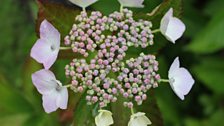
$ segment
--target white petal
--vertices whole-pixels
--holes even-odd
[[[176,70],[179,69],[180,66],[179,57],[176,57],[169,70],[169,74],[169,78],[172,78],[170,76],[173,75]]]
[[[96,125],[99,126],[108,126],[113,124],[114,122],[113,123],[112,113],[110,111],[104,110],[99,110],[99,114],[96,116],[95,121]]]
[[[62,87],[59,92],[59,94],[57,98],[57,107],[58,107],[62,109],[67,109],[68,99],[68,91],[66,87]]]
[[[128,124],[128,126],[144,126],[151,125],[152,124],[150,120],[145,116],[145,113],[139,112],[131,116],[131,118]]]
[[[174,79],[174,83],[171,83],[172,87],[174,91],[180,98],[180,99],[184,100],[184,95],[187,95],[191,89],[194,83],[194,80],[188,70],[184,68],[178,68],[180,69],[176,70],[174,74],[172,75]]]
[[[76,5],[80,7],[85,8],[98,1],[99,0],[68,0],[71,2]]]
[[[175,18],[171,18],[168,25],[165,35],[168,40],[174,43],[175,43],[176,40],[180,38],[183,34],[186,28],[183,22],[177,18],[173,17]]]
[[[171,8],[164,16],[161,21],[160,28],[161,33],[170,41],[174,43],[175,43],[176,40],[180,38],[183,34],[186,28],[183,22],[179,19],[175,17],[173,17],[173,9]]]
[[[34,85],[41,94],[47,94],[53,90],[57,87],[57,83],[53,80],[56,80],[55,76],[51,71],[43,69],[43,70],[38,71],[32,74],[32,81]]]
[[[56,90],[52,91],[50,94],[44,95],[42,96],[43,104],[42,102],[45,111],[46,113],[50,113],[56,111],[58,107],[56,104],[57,96],[58,98],[58,92],[57,94]]]
[[[160,30],[163,35],[165,35],[167,28],[171,17],[172,19],[173,15],[173,8],[170,8],[168,11],[163,17],[160,24]]]
[[[191,89],[194,83],[194,79],[192,77],[190,73],[187,69],[183,68],[180,67],[180,65],[179,58],[177,57],[172,64],[169,71],[169,76],[170,84],[173,90],[180,99],[184,100],[184,95],[187,95]]]
[[[143,4],[144,0],[118,0],[123,7],[133,7],[142,8],[145,6]]]

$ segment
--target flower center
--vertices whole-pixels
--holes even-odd
[[[55,51],[56,47],[54,45],[50,45],[52,46],[50,47],[52,51]]]
[[[170,78],[169,81],[172,85],[175,81],[175,79],[174,78]]]

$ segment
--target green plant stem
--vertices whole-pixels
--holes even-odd
[[[134,110],[132,106],[131,110],[132,116],[134,113],[135,115]]]
[[[71,47],[60,47],[60,50],[66,50],[73,49]]]
[[[121,14],[123,10],[123,6],[121,4],[120,9]]]
[[[156,33],[160,32],[160,29],[156,29],[152,31],[152,33]]]
[[[64,86],[62,86],[68,88],[72,86],[73,85],[69,84]]]
[[[168,83],[170,82],[169,79],[160,79],[159,82],[163,82]]]

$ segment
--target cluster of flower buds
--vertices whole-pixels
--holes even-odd
[[[173,90],[182,101],[189,92],[194,84],[194,80],[188,70],[180,66],[179,58],[176,58],[172,64],[168,72],[168,79],[161,79],[158,73],[158,63],[154,55],[141,53],[138,57],[128,59],[126,58],[127,52],[130,47],[138,47],[145,48],[154,44],[153,40],[154,36],[153,33],[160,32],[170,41],[173,43],[180,38],[185,30],[185,26],[182,21],[175,17],[173,17],[173,9],[171,8],[164,16],[161,21],[160,28],[152,31],[152,24],[150,21],[142,20],[134,20],[132,11],[122,8],[125,7],[144,7],[143,2],[145,0],[118,0],[121,5],[121,11],[112,13],[108,16],[104,16],[100,11],[94,11],[89,15],[88,15],[85,8],[97,1],[98,0],[87,0],[83,1],[79,0],[68,0],[84,9],[83,10],[80,15],[76,16],[75,22],[69,34],[64,39],[64,44],[68,47],[60,47],[60,33],[55,27],[46,20],[43,21],[40,26],[40,37],[32,48],[31,51],[31,57],[35,59],[38,62],[44,65],[44,69],[38,71],[32,74],[32,80],[34,85],[42,96],[44,110],[48,113],[55,111],[59,108],[66,109],[68,102],[68,93],[67,88],[71,89],[75,92],[87,92],[86,98],[88,105],[99,104],[100,108],[99,113],[95,119],[96,126],[108,126],[113,124],[112,112],[106,110],[102,110],[102,108],[107,106],[107,103],[116,102],[119,95],[123,96],[127,100],[123,103],[125,107],[132,109],[132,114],[128,126],[146,126],[151,124],[151,122],[145,115],[145,113],[141,112],[133,113],[134,103],[135,101],[137,105],[141,105],[143,101],[147,99],[147,93],[149,89],[158,87],[158,83],[163,82],[168,82]],[[56,60],[60,49],[72,49],[76,56],[78,52],[80,54],[84,57],[81,59],[73,59],[70,64],[65,66],[65,75],[71,80],[71,84],[63,86],[61,82],[57,80],[54,74],[49,70]]]
[[[143,49],[149,45],[153,45],[153,37],[154,37],[150,28],[152,27],[152,23],[148,21],[142,21],[144,20],[135,21],[133,18],[133,12],[127,9],[123,9],[122,12],[114,12],[108,16],[104,16],[98,11],[91,12],[90,17],[84,10],[81,14],[76,17],[75,23],[72,28],[69,34],[65,37],[64,42],[66,46],[71,46],[74,53],[81,53],[84,57],[88,57],[90,53],[94,52],[95,50],[99,51],[99,48],[103,50],[112,46],[116,48],[111,48],[111,51],[115,51],[118,46],[123,46],[122,50],[126,51],[128,46],[134,46],[136,47],[141,46]]]
[[[157,87],[160,76],[156,73],[158,69],[158,63],[155,59],[155,55],[146,55],[142,54],[136,59],[132,58],[123,63],[128,48],[132,46],[145,48],[150,45],[153,45],[153,35],[151,30],[152,24],[151,22],[142,20],[136,21],[134,20],[132,11],[123,8],[122,12],[115,12],[108,16],[103,16],[99,11],[93,11],[89,17],[85,11],[76,17],[76,21],[71,30],[69,35],[65,37],[64,42],[66,46],[71,46],[74,53],[78,52],[85,57],[89,57],[89,53],[96,54],[94,58],[90,60],[89,65],[85,59],[77,60],[79,59],[74,59],[70,64],[65,67],[66,75],[71,77],[72,90],[76,92],[81,92],[85,89],[87,89],[87,94],[86,99],[90,105],[99,102],[100,107],[105,107],[108,103],[117,101],[116,96],[120,94],[128,99],[129,103],[123,103],[131,109],[133,105],[131,98],[132,98],[140,105],[147,97],[145,93],[152,87]]]

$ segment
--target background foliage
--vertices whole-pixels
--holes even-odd
[[[136,108],[139,110],[144,110],[154,122],[154,125],[162,125],[161,116],[165,126],[198,126],[202,125],[207,126],[219,126],[224,125],[224,96],[224,79],[224,17],[223,0],[190,0],[186,1],[176,0],[145,0],[145,9],[131,9],[137,14],[136,18],[153,19],[155,29],[159,26],[159,21],[166,10],[171,6],[175,8],[175,15],[182,18],[187,26],[187,29],[183,37],[174,45],[166,41],[163,36],[158,34],[155,41],[156,43],[155,48],[147,50],[147,53],[156,51],[160,62],[160,73],[163,78],[167,77],[167,71],[169,66],[175,57],[179,56],[182,62],[182,65],[189,69],[195,78],[196,82],[192,90],[185,101],[181,101],[177,98],[168,85],[162,83],[158,88],[154,90],[155,98],[150,98],[142,108]],[[48,19],[65,35],[69,29],[72,23],[72,19],[78,12],[78,8],[66,1],[58,0],[47,0],[51,2],[43,3],[44,0],[35,1],[31,0],[2,0],[0,7],[0,18],[2,21],[0,24],[0,52],[1,56],[0,61],[0,122],[1,126],[43,126],[47,125],[54,126],[63,126],[71,124],[73,120],[73,111],[75,111],[74,120],[81,122],[93,115],[89,115],[84,111],[93,110],[84,105],[83,101],[79,102],[79,99],[83,97],[79,94],[71,94],[69,109],[65,111],[59,111],[48,115],[44,113],[41,103],[41,97],[34,88],[31,81],[31,74],[42,67],[29,57],[30,50],[37,38],[35,26],[44,18]],[[119,9],[119,4],[114,0],[101,0],[89,8],[91,10],[99,10],[107,14]],[[55,64],[53,70],[58,78],[64,82],[66,81],[63,69],[64,65],[70,61],[65,60],[60,54],[60,59]],[[144,15],[163,2],[155,15],[151,17]],[[115,104],[111,106],[112,111],[117,108]],[[119,122],[115,125],[123,125],[123,122]],[[157,109],[156,100],[161,112]],[[80,116],[84,116],[79,120],[75,119]],[[121,109],[125,115],[127,110]],[[135,54],[136,49],[129,53]],[[38,6],[40,10],[38,18]],[[114,111],[116,117],[116,111]]]

